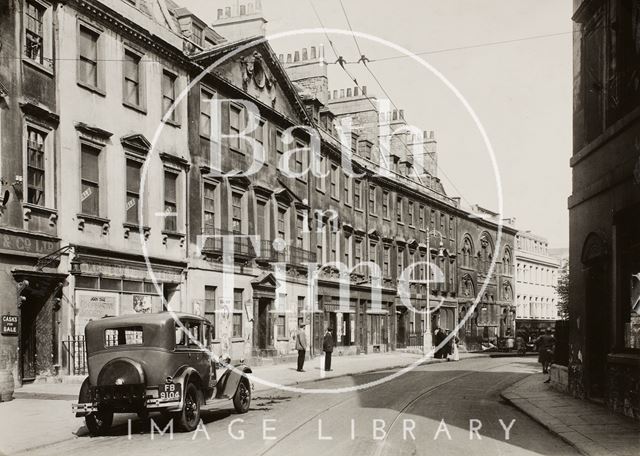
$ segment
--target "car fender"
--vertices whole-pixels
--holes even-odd
[[[185,365],[180,367],[172,378],[172,381],[181,385],[182,395],[180,401],[178,405],[168,410],[173,411],[177,411],[182,410],[184,402],[184,396],[186,389],[187,384],[191,381],[194,381],[198,387],[202,390],[203,388],[202,380],[197,370],[189,366]]]
[[[245,365],[238,365],[231,369],[225,370],[221,375],[218,381],[216,398],[232,398],[235,394],[241,379],[252,372],[251,368]]]
[[[79,392],[78,403],[83,404],[92,403],[90,391],[90,382],[89,377],[86,377],[82,384]],[[78,412],[74,415],[77,417],[84,417],[89,413],[83,412]]]

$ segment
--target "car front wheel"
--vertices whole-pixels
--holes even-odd
[[[181,430],[186,432],[190,432],[196,429],[200,421],[200,416],[202,401],[202,392],[198,389],[194,383],[189,383],[184,394],[184,402],[183,409],[175,414],[177,427]]]
[[[251,399],[251,389],[248,380],[244,377],[239,383],[235,394],[233,400],[235,410],[239,413],[245,413],[249,410]]]

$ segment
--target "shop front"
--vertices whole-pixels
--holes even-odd
[[[57,341],[61,292],[67,276],[59,273],[57,267],[60,261],[59,255],[55,255],[60,246],[59,239],[48,235],[7,228],[0,228],[0,317],[2,321],[2,330],[0,336],[0,370],[11,372],[16,385],[35,380],[37,377],[56,374],[59,356]],[[47,258],[53,254],[51,261],[43,262],[43,258]]]
[[[156,283],[151,279],[151,275],[144,262],[127,259],[102,256],[94,253],[84,253],[80,248],[76,258],[78,271],[72,275],[64,292],[65,296],[71,296],[67,304],[70,324],[65,329],[62,343],[63,353],[63,370],[72,375],[82,375],[86,373],[86,358],[84,350],[84,330],[89,321],[107,317],[141,313],[156,313],[171,309],[178,312],[191,310],[183,308],[182,286],[184,265],[176,264],[151,264]]]

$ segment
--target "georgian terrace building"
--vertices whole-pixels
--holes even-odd
[[[434,135],[390,137],[390,170],[385,177],[376,172],[381,141],[377,125],[399,126],[405,123],[401,112],[377,114],[365,93],[329,97],[327,74],[295,75],[294,62],[280,62],[267,43],[255,38],[227,41],[214,30],[231,31],[235,20],[255,36],[265,29],[258,2],[241,10],[225,9],[211,27],[185,9],[169,1],[155,3],[114,0],[71,1],[51,4],[27,0],[11,4],[7,25],[21,30],[21,42],[13,49],[21,58],[2,71],[2,178],[7,197],[1,217],[7,269],[7,313],[22,314],[20,339],[2,335],[3,361],[18,374],[30,378],[54,372],[83,372],[83,327],[89,319],[132,312],[155,312],[170,308],[204,315],[215,324],[215,352],[236,357],[285,355],[293,351],[292,332],[305,320],[314,352],[319,351],[325,326],[335,326],[338,350],[347,353],[380,351],[421,345],[426,315],[412,312],[398,297],[398,278],[407,266],[430,257],[442,274],[419,267],[410,278],[410,306],[422,310],[431,306],[431,326],[452,329],[469,308],[493,254],[500,262],[481,307],[461,336],[469,346],[505,335],[513,295],[508,293],[514,230],[504,226],[500,253],[494,253],[497,224],[494,216],[479,218],[461,208],[458,200],[447,196],[438,178]],[[284,155],[310,144],[320,137],[322,179],[309,173],[290,178],[277,166]],[[250,113],[243,101],[257,105],[259,127],[250,134],[265,149],[265,162],[257,174],[220,176],[250,166],[251,152],[244,140],[231,136],[217,140],[212,131],[234,136],[246,129]],[[230,270],[225,270],[224,235],[260,235],[260,241],[237,237]],[[426,163],[418,176],[408,146],[418,141]],[[310,163],[308,151],[290,156],[289,169],[303,171]],[[358,120],[347,140],[336,126],[345,115]],[[317,71],[318,54],[309,49],[301,71]],[[346,147],[356,176],[349,176],[341,166]],[[380,267],[380,280],[370,268],[353,266],[367,260]],[[174,101],[188,88],[187,96],[171,110]],[[325,264],[317,271],[309,271],[309,263]],[[349,284],[347,302],[339,290]],[[345,271],[331,262],[341,262],[353,270]],[[20,343],[23,361],[15,357]],[[225,273],[233,273],[232,285]]]

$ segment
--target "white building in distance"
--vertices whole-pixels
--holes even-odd
[[[532,336],[553,325],[558,318],[558,299],[556,291],[560,262],[557,258],[550,255],[548,251],[548,241],[544,238],[527,231],[519,231],[516,236],[515,262],[516,268],[516,330],[524,332]]]

